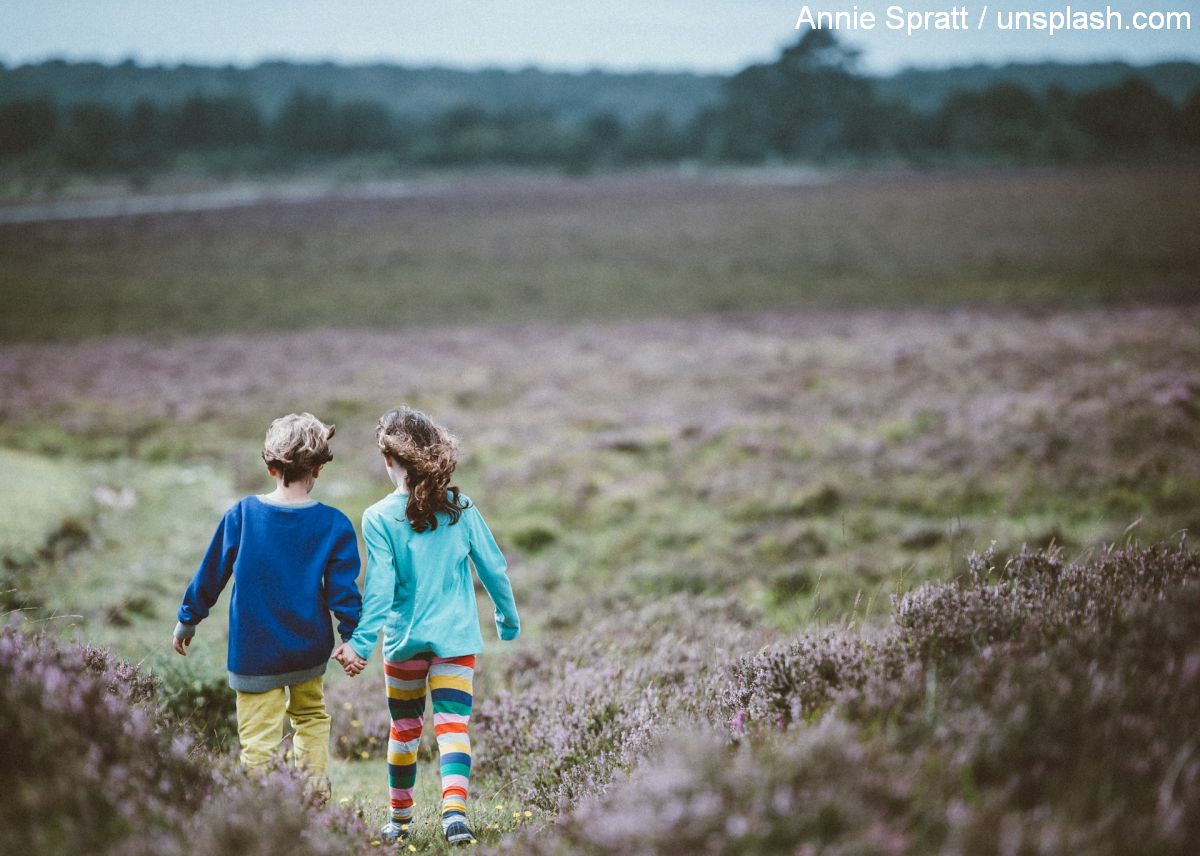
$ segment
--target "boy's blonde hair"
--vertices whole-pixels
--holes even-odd
[[[266,432],[262,457],[267,466],[276,469],[283,477],[285,486],[307,477],[314,469],[334,459],[327,442],[335,435],[335,425],[326,425],[309,412],[289,414],[274,420]]]

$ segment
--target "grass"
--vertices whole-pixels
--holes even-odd
[[[71,339],[95,335],[186,334],[331,327],[414,328],[435,325],[622,318],[805,308],[983,304],[1083,306],[1115,301],[1178,301],[1193,297],[1200,257],[1193,235],[1200,175],[1194,167],[1107,169],[852,173],[815,185],[752,183],[721,174],[688,178],[667,174],[585,180],[517,179],[454,184],[431,194],[389,200],[323,199],[297,204],[268,203],[219,211],[0,226],[0,293],[7,310],[0,322],[0,339]]]
[[[611,324],[586,328],[546,324],[507,328],[450,328],[397,335],[338,332],[9,346],[0,350],[0,380],[10,392],[0,425],[0,442],[39,455],[91,460],[88,489],[125,487],[141,499],[129,509],[107,509],[98,520],[90,551],[63,561],[62,610],[106,613],[150,588],[156,622],[170,615],[224,501],[267,487],[257,452],[263,428],[276,413],[302,406],[339,423],[336,457],[315,494],[356,518],[384,487],[370,437],[376,415],[400,399],[428,408],[465,439],[460,484],[477,500],[508,550],[530,614],[569,628],[591,597],[621,591],[634,603],[676,591],[749,597],[781,631],[795,629],[812,611],[818,578],[826,616],[872,604],[882,611],[896,580],[908,585],[962,566],[964,552],[997,539],[1004,551],[1052,541],[1077,549],[1127,532],[1152,540],[1195,525],[1197,456],[1184,440],[1194,429],[1200,331],[1192,309],[1125,309],[1031,314],[991,311],[787,314]],[[141,617],[131,614],[128,628],[89,616],[89,626],[125,646],[140,638]],[[211,365],[227,367],[215,382]]]
[[[330,768],[334,800],[355,807],[373,830],[378,828],[388,821],[386,765],[382,760],[356,761],[334,759]],[[547,819],[544,812],[518,802],[511,793],[502,789],[482,788],[473,780],[470,811],[470,821],[473,831],[482,845],[496,844],[506,834],[518,829],[544,824]],[[440,812],[441,786],[437,761],[419,762],[414,800],[416,808],[413,831],[409,843],[400,850],[407,851],[410,846],[427,853],[461,852],[446,843],[441,831]]]
[[[687,654],[679,669],[694,672],[823,624],[879,630],[894,596],[965,572],[967,554],[996,542],[998,558],[1050,542],[1082,555],[1106,541],[1173,539],[1200,526],[1200,317],[1195,301],[1194,171],[1112,170],[854,175],[822,187],[756,187],[671,180],[485,184],[415,201],[318,203],[139,219],[0,227],[0,288],[12,311],[0,321],[0,457],[9,487],[0,521],[4,567],[26,616],[150,667],[168,681],[168,700],[230,747],[222,611],[203,625],[186,661],[169,650],[177,602],[223,508],[236,497],[269,487],[257,455],[264,427],[279,413],[304,408],[338,424],[334,455],[314,494],[355,519],[386,490],[371,432],[378,414],[401,400],[428,410],[463,438],[458,482],[480,506],[509,557],[524,627],[515,646],[489,641],[476,677],[482,711],[473,819],[486,845],[520,825],[548,823],[551,813],[534,809],[524,772],[536,771],[546,807],[555,785],[585,791],[593,752],[620,752],[630,697],[652,706],[689,688],[673,671],[641,671],[660,643]],[[363,758],[334,762],[335,793],[377,827],[385,815],[380,738]],[[506,709],[538,727],[541,711],[524,708],[574,693],[573,731],[501,736]],[[374,689],[331,674],[329,699],[382,716]],[[437,771],[424,760],[418,781],[422,820],[433,820]],[[511,746],[529,744],[539,765],[510,764]],[[596,682],[611,681],[622,702],[594,698]],[[413,844],[439,851],[432,823]]]
[[[0,554],[10,557],[31,557],[46,547],[54,534],[72,526],[83,527],[82,521],[92,514],[93,502],[91,494],[74,479],[78,465],[41,456],[0,448],[0,468],[5,474],[6,489],[0,503]]]

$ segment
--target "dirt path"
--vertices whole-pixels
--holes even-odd
[[[149,194],[125,194],[0,203],[0,224],[20,224],[206,211],[279,204],[331,201],[365,201],[444,196],[462,192],[528,191],[541,193],[552,187],[562,188],[581,183],[619,188],[628,184],[642,184],[648,178],[656,182],[707,183],[764,186],[807,186],[827,183],[837,175],[832,171],[793,167],[657,171],[642,175],[616,175],[577,179],[553,175],[448,175],[346,184],[316,180],[235,184],[213,189]]]
[[[257,185],[228,187],[210,191],[60,200],[0,206],[0,224],[18,224],[68,220],[101,219],[130,216],[202,211],[247,207],[263,204],[299,203],[332,199],[395,199],[434,194],[444,191],[445,186],[429,183],[396,182],[339,189],[309,185]]]

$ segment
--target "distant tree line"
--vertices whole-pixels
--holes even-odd
[[[0,104],[0,159],[43,157],[61,166],[83,170],[158,169],[185,155],[238,160],[245,165],[287,164],[355,155],[384,155],[400,164],[454,166],[479,164],[556,165],[574,169],[681,159],[699,150],[689,128],[676,126],[664,112],[652,112],[633,122],[623,122],[612,113],[598,113],[582,121],[564,122],[546,108],[509,108],[492,112],[477,105],[463,105],[424,121],[402,116],[373,101],[338,102],[329,95],[300,91],[293,93],[274,116],[265,116],[252,100],[239,96],[193,95],[176,104],[159,105],[146,99],[126,110],[101,102],[84,102],[61,109],[49,98]]]
[[[786,159],[897,155],[912,159],[999,159],[1021,161],[1058,161],[1200,154],[1200,86],[1180,106],[1143,80],[1134,76],[1114,85],[1074,94],[1053,86],[1041,96],[1018,84],[1008,83],[953,93],[935,112],[918,112],[906,103],[878,98],[869,80],[855,72],[857,53],[839,44],[827,30],[810,30],[774,63],[749,67],[728,80],[723,103],[710,118],[717,128],[717,153],[728,159],[754,161],[773,157]]]
[[[573,171],[690,159],[743,162],[896,158],[919,161],[968,159],[1049,162],[1110,158],[1178,157],[1200,155],[1200,86],[1180,106],[1137,77],[1080,94],[1054,88],[1040,95],[1011,82],[954,94],[934,112],[920,112],[901,102],[879,98],[870,79],[856,72],[856,53],[838,43],[827,31],[811,30],[772,63],[752,66],[728,79],[721,102],[682,123],[663,110],[625,121],[610,112],[568,121],[547,108],[459,106],[429,118],[416,119],[369,100],[339,101],[327,94],[297,90],[270,116],[247,96],[196,94],[168,104],[142,99],[129,108],[95,101],[61,106],[48,97],[0,104],[0,162],[21,160],[78,170],[153,172],[189,156],[251,169],[360,155],[382,156],[395,163],[422,166],[497,164],[561,167]]]

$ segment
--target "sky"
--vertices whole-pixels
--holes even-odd
[[[805,3],[774,0],[449,0],[23,0],[0,0],[0,60],[10,66],[54,57],[152,63],[250,64],[268,58],[349,62],[387,61],[410,65],[488,66],[580,69],[733,71],[752,62],[769,60],[796,37],[795,24],[805,6],[812,12],[872,12],[878,17],[874,29],[841,30],[843,40],[862,49],[864,70],[886,73],[907,66],[936,67],[979,61],[1040,60],[1078,61],[1120,59],[1137,63],[1180,58],[1200,61],[1200,5],[1194,0],[1164,0],[1148,3],[1135,0],[999,0],[959,3],[968,15],[970,29],[901,31],[886,28],[886,8],[897,5],[907,13],[955,9],[953,2],[870,0]],[[997,28],[996,12],[1065,10],[1069,5],[1076,10],[1112,8],[1130,17],[1136,11],[1192,11],[1191,31],[1016,32]]]

